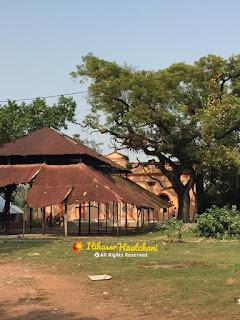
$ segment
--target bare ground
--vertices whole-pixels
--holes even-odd
[[[148,314],[141,310],[136,310],[130,305],[126,305],[120,301],[113,297],[112,298],[102,292],[92,292],[81,283],[81,279],[66,275],[53,275],[34,267],[28,268],[20,263],[5,263],[0,263],[0,319],[9,320],[17,319],[32,320],[38,319],[51,320],[55,319],[61,320],[65,319],[84,320],[117,319],[142,319],[146,320],[155,319],[166,319],[159,316],[157,318],[152,314]]]
[[[119,297],[113,296],[102,290],[103,286],[96,281],[93,286],[88,286],[86,278],[82,279],[80,275],[68,275],[50,274],[46,268],[40,269],[40,265],[28,267],[20,262],[18,263],[11,263],[3,261],[0,264],[0,320],[7,320],[66,320],[70,319],[75,320],[100,320],[104,319],[123,320],[174,320],[191,319],[202,320],[219,319],[219,318],[202,316],[198,312],[194,313],[188,310],[178,309],[172,310],[171,314],[165,312],[165,308],[159,308],[156,310],[148,310],[143,306],[139,310]],[[229,320],[237,318],[224,315],[221,319]]]

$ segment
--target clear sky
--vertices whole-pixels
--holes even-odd
[[[240,54],[240,0],[234,0],[101,0],[0,0],[0,44],[1,48],[0,71],[0,100],[24,98],[59,94],[84,90],[87,88],[70,78],[69,73],[75,70],[75,65],[81,64],[81,56],[85,55],[90,52],[99,57],[108,60],[114,60],[120,63],[126,62],[141,69],[159,69],[164,68],[175,62],[184,61],[188,63],[192,63],[201,57],[210,53],[222,56],[226,58],[233,54]],[[83,119],[89,108],[83,94],[74,97],[78,104],[77,116],[79,120]],[[89,138],[104,141],[104,154],[113,151],[108,148],[109,138],[97,135],[93,135]],[[67,133],[71,135],[79,132],[79,127],[71,125]],[[48,103],[54,103],[52,98]]]

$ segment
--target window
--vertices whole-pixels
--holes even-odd
[[[148,182],[146,183],[150,186],[154,186],[155,184],[155,182]]]

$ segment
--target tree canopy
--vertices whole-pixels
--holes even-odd
[[[45,99],[38,98],[34,100],[29,104],[23,103],[19,105],[14,101],[9,100],[7,104],[0,106],[0,144],[13,140],[27,133],[41,128],[45,126],[51,126],[56,129],[62,128],[67,129],[68,125],[68,122],[74,122],[75,113],[76,107],[76,102],[70,97],[66,97],[62,96],[58,99],[58,103],[51,106],[48,106]]]
[[[39,129],[45,126],[51,126],[56,129],[62,128],[67,129],[68,125],[68,122],[75,122],[75,116],[76,104],[71,97],[66,97],[62,96],[58,99],[58,103],[51,106],[48,106],[45,99],[38,98],[34,100],[29,104],[23,103],[19,105],[14,101],[9,100],[7,104],[0,106],[0,145],[13,140],[26,134],[29,132]],[[16,191],[17,186],[13,184],[0,188],[0,192],[4,194],[6,200],[2,215],[6,217],[6,231],[9,232],[9,216],[10,202],[13,192],[15,191],[14,197],[16,201],[19,201],[22,196],[25,188],[20,186]]]
[[[212,170],[220,170],[224,167],[239,166],[239,158],[238,154],[239,144],[240,116],[240,55],[234,55],[227,59],[217,56],[211,55],[201,58],[192,65],[181,62],[176,63],[165,69],[154,71],[138,70],[126,64],[122,65],[100,59],[90,53],[82,58],[84,63],[77,65],[76,71],[71,73],[73,78],[80,78],[80,82],[90,82],[89,87],[88,101],[91,106],[91,111],[84,121],[85,125],[97,129],[103,133],[110,133],[121,146],[137,151],[142,150],[145,154],[157,157],[156,164],[167,177],[178,196],[179,206],[178,217],[187,221],[189,217],[189,191],[193,188],[194,184],[203,183],[203,177],[210,174]],[[181,176],[185,171],[189,174],[189,181],[184,185],[181,181]]]

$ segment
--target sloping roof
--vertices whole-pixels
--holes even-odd
[[[106,178],[103,173],[93,169],[82,163],[81,164],[71,165],[43,165],[33,184],[33,186],[28,196],[27,201],[30,207],[47,206],[60,203],[64,201],[68,204],[73,204],[77,203],[94,201],[104,203],[111,201],[121,202],[123,200],[121,196],[114,191],[114,186],[110,180]],[[91,173],[95,171],[95,175]]]
[[[125,155],[120,153],[115,150],[115,151],[112,152],[106,155],[106,157],[113,156],[111,155],[116,155],[121,156],[118,158],[122,158],[128,160],[129,158],[129,157]]]
[[[27,202],[29,206],[29,207],[33,208],[48,207],[46,206],[56,205],[62,203],[67,196],[70,192],[72,188],[73,187],[68,185],[52,186],[43,185],[41,186],[33,186],[31,189],[27,198]]]
[[[99,160],[106,163],[112,167],[125,171],[127,170],[104,156],[84,145],[78,141],[50,127],[44,127],[44,128],[37,130],[26,135],[11,142],[6,143],[0,146],[0,156],[16,156],[51,155],[72,155],[76,154],[83,155],[87,155],[91,157]]]
[[[112,201],[128,203],[141,207],[149,207],[157,209],[160,207],[169,207],[172,205],[156,196],[151,196],[151,193],[139,186],[133,187],[134,183],[128,179],[123,178],[115,175],[107,175],[81,163],[82,164],[68,165],[43,165],[37,176],[29,193],[27,201],[30,207],[35,207],[48,206],[64,202],[69,205],[78,203],[96,201],[94,202],[105,203]]]
[[[133,194],[138,197],[147,199],[148,201],[147,207],[160,207],[169,208],[173,206],[172,204],[160,198],[160,197],[144,188],[139,185],[131,180],[127,178],[124,178],[120,176],[116,175],[112,175],[118,185],[123,187],[124,189],[131,190]]]
[[[33,184],[33,186],[28,196],[27,202],[31,208],[32,207],[47,206],[60,203],[64,201],[68,204],[80,203],[81,202],[98,201],[104,203],[111,201],[121,201],[120,197],[112,190],[108,187],[109,181],[104,184],[100,180],[95,178],[90,172],[89,167],[82,163],[81,164],[69,165],[43,165]],[[99,176],[103,175],[101,172],[97,171]]]
[[[41,165],[0,165],[0,187],[5,187],[6,185],[17,184],[25,184],[31,181],[36,175],[39,171],[41,167]]]

